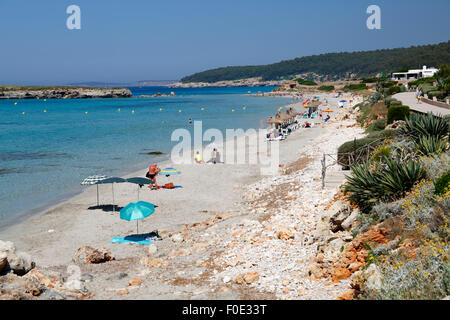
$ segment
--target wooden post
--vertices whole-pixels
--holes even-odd
[[[325,187],[325,183],[326,169],[326,156],[327,155],[323,154],[323,158],[321,162],[322,162],[322,189],[326,188]]]

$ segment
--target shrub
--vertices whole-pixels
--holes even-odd
[[[434,182],[435,192],[435,194],[439,195],[443,195],[444,194],[450,190],[450,170],[443,175]]]
[[[367,89],[367,85],[365,83],[362,83],[358,84],[354,84],[346,85],[343,89],[344,91],[357,90],[355,91],[361,90],[365,90]]]
[[[399,134],[399,131],[394,129],[384,129],[386,130],[372,132],[365,138],[380,139],[385,138],[383,139],[393,138]]]
[[[336,88],[332,85],[328,86],[320,86],[318,89],[322,91],[332,91]]]
[[[426,156],[428,155],[441,153],[445,151],[447,147],[447,142],[434,136],[420,135],[422,136],[419,136],[416,142],[416,147],[417,151],[421,154]]]
[[[410,109],[408,106],[404,106],[400,105],[401,106],[393,105],[395,106],[390,106],[388,109],[388,116],[387,120],[388,124],[390,124],[398,120],[404,120],[408,118],[410,113]]]
[[[294,80],[300,84],[303,85],[311,86],[316,85],[318,84],[312,81],[308,80],[307,80],[300,78]]]
[[[360,149],[357,154],[360,162],[365,159],[369,156],[370,152],[368,148],[365,150],[361,148],[370,144],[375,146],[377,139],[372,138],[361,138],[363,139],[358,139],[351,141],[346,142],[338,148],[338,163],[343,166],[347,167],[353,164],[352,156],[348,154]],[[379,140],[378,143],[382,143]]]
[[[435,97],[440,100],[444,98],[444,91],[434,90],[433,91],[429,91],[428,94],[428,96],[431,100],[434,96]]]
[[[388,98],[385,98],[385,103],[388,108],[393,105],[401,105],[402,103],[398,100],[394,98],[390,97],[386,97]]]
[[[371,132],[380,131],[384,130],[384,129],[386,126],[386,119],[379,119],[375,121],[367,128],[367,132]]]
[[[395,86],[388,88],[387,93],[389,95],[393,95],[397,93],[400,93],[402,90],[402,88],[398,86]]]
[[[400,128],[401,132],[412,137],[417,141],[420,136],[433,136],[439,139],[443,139],[447,137],[449,133],[450,125],[448,119],[444,118],[436,117],[431,112],[424,115],[414,114],[405,120],[406,122],[405,126]]]
[[[399,82],[396,81],[383,81],[385,82],[381,82],[380,85],[383,88],[390,88],[394,86]]]

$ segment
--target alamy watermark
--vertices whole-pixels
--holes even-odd
[[[379,6],[377,5],[371,5],[367,8],[366,13],[370,15],[366,21],[366,25],[369,30],[377,30],[381,29],[381,10]]]
[[[79,6],[77,5],[71,5],[67,7],[66,12],[66,13],[71,15],[66,19],[66,25],[69,30],[72,30],[77,29],[77,30],[81,29],[81,10]]]
[[[242,129],[226,129],[224,136],[221,130],[214,128],[210,128],[203,132],[202,121],[194,121],[193,137],[189,130],[182,128],[177,129],[172,132],[171,141],[178,142],[172,149],[171,154],[171,161],[175,164],[191,164],[195,162],[195,155],[198,154],[207,162],[242,165],[244,164],[253,165],[259,165],[261,174],[265,175],[269,175],[277,173],[279,168],[279,140],[274,140],[267,144],[267,135],[266,130],[261,129],[257,130],[253,129],[249,129],[245,131]],[[213,155],[214,159],[208,159],[208,155]],[[204,143],[208,143],[205,147],[204,148]]]

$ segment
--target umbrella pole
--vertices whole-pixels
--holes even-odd
[[[139,234],[138,227],[138,220],[136,220],[137,226],[137,234]]]
[[[97,183],[97,208],[99,205],[99,188]]]
[[[140,188],[138,184],[138,186],[137,199],[139,202],[139,190]]]
[[[115,206],[114,201],[115,203],[114,198],[114,183],[112,183],[112,189],[113,203],[113,212],[115,212]]]

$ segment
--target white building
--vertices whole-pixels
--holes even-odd
[[[407,72],[403,72],[393,73],[392,76],[392,80],[414,80],[422,78],[430,77],[434,76],[435,73],[439,71],[439,69],[435,68],[428,68],[424,65],[422,69],[416,69],[410,70]]]

